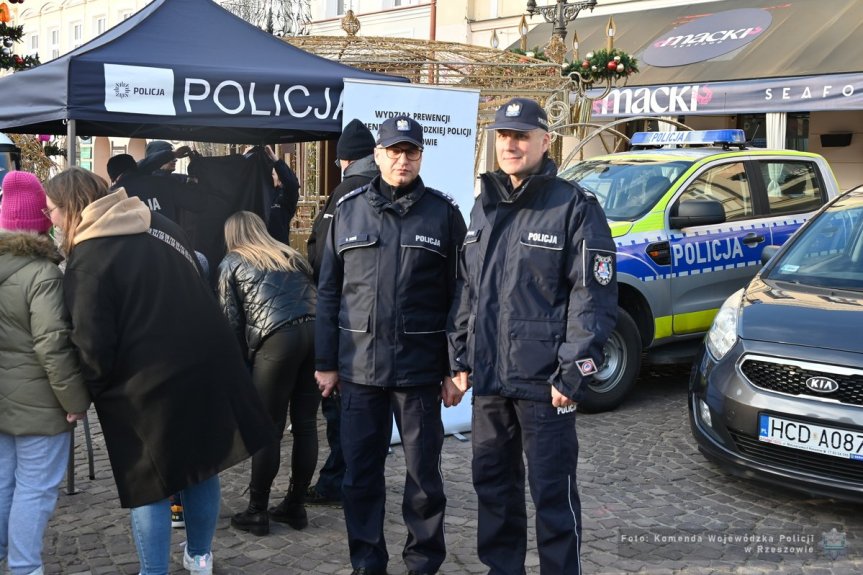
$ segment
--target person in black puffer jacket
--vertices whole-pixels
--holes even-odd
[[[252,366],[253,381],[279,433],[278,439],[253,455],[248,509],[232,516],[231,525],[259,536],[269,533],[269,519],[286,523],[297,529],[305,528],[308,522],[303,500],[314,473],[318,451],[316,418],[320,397],[314,378],[314,323],[316,303],[316,289],[312,280],[310,266],[297,251],[270,236],[262,219],[252,212],[242,211],[231,216],[225,223],[225,238],[228,252],[219,267],[218,293],[221,306],[243,347]],[[292,479],[285,500],[268,511],[270,488],[280,466],[280,442],[285,428],[289,408],[294,440],[291,465]]]

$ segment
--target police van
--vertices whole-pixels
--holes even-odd
[[[605,411],[619,406],[639,375],[643,350],[649,363],[683,362],[689,358],[724,300],[743,286],[758,272],[762,249],[768,245],[780,245],[823,204],[840,193],[828,163],[819,154],[747,147],[742,129],[637,133],[632,138],[632,151],[584,160],[559,173],[597,196],[604,209],[617,247],[619,294],[619,321],[605,348],[605,361],[580,405],[585,411]]]

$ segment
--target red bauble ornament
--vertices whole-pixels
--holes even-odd
[[[585,69],[589,68],[590,65],[588,61],[586,60],[582,62],[581,66],[584,70]]]
[[[616,71],[617,65],[617,63],[612,60],[608,62],[607,67],[608,70]]]

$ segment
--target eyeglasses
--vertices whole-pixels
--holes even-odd
[[[402,148],[393,146],[385,148],[386,154],[389,159],[397,160],[403,153],[407,158],[409,160],[414,161],[419,160],[422,154],[422,150],[416,147]]]
[[[57,209],[57,206],[55,206],[51,208],[42,208],[41,211],[45,217],[49,219],[51,218],[51,214],[53,210]]]

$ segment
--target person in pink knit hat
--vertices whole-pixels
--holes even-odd
[[[46,233],[51,226],[44,190],[34,174],[14,170],[3,178],[3,195],[0,204],[0,330],[4,337],[0,338],[0,565],[5,560],[12,575],[41,575],[43,571],[41,554],[44,531],[56,505],[58,489],[68,462],[71,431],[74,421],[83,418],[90,401],[81,372],[77,352],[70,341],[71,321],[63,300],[62,275],[57,265],[61,256]]]

